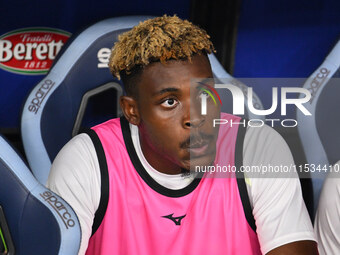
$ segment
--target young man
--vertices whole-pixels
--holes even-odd
[[[206,94],[210,87],[204,81],[191,84],[193,78],[204,79],[213,77],[207,54],[213,52],[213,47],[205,31],[177,17],[164,16],[143,22],[120,36],[113,49],[109,65],[112,73],[123,81],[126,93],[119,101],[125,117],[108,121],[93,128],[91,132],[74,137],[59,153],[53,164],[48,183],[49,188],[62,196],[76,210],[82,229],[82,242],[79,254],[144,254],[278,254],[317,254],[312,227],[302,197],[298,178],[256,178],[246,181],[234,178],[209,178],[193,171],[196,166],[209,166],[228,164],[233,166],[269,164],[274,165],[288,165],[294,162],[287,146],[279,135],[268,127],[250,129],[234,126],[213,127],[212,120],[221,116],[237,122],[242,121],[237,117],[221,113],[219,107],[214,107],[210,97],[208,101],[210,111],[206,116],[200,113],[199,97]]]

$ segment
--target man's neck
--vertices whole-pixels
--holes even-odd
[[[183,172],[182,168],[168,159],[166,158],[153,148],[152,148],[146,140],[145,138],[144,140],[142,136],[139,132],[139,138],[142,151],[143,154],[145,158],[152,167],[156,170],[162,173],[167,174],[173,175],[174,174],[180,174]]]

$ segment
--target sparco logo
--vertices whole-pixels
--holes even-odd
[[[28,110],[33,113],[36,114],[40,108],[40,107],[46,96],[48,94],[55,83],[48,79],[46,80],[44,80],[42,84],[35,94],[33,99],[31,101],[29,107],[28,105]]]
[[[316,75],[312,80],[307,88],[310,92],[311,94],[311,98],[309,102],[311,105],[312,103],[314,98],[322,84],[324,83],[330,72],[331,71],[324,67],[319,70],[319,71]]]
[[[22,74],[45,74],[51,66],[53,61],[61,48],[71,35],[68,32],[61,30],[49,28],[27,28],[12,31],[0,36],[0,68],[12,72]]]
[[[69,227],[73,227],[75,224],[74,220],[70,217],[72,217],[71,215],[65,207],[63,203],[59,201],[57,197],[52,194],[52,192],[48,191],[44,191],[46,192],[40,193],[40,195],[44,200],[48,202],[57,213],[62,220],[66,227],[67,230]]]

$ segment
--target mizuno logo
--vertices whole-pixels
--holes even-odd
[[[186,215],[181,216],[177,217],[173,217],[173,212],[172,214],[164,216],[161,217],[166,218],[167,218],[174,222],[176,226],[177,225],[181,225],[181,221]]]

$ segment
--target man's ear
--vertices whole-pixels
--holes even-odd
[[[125,117],[131,124],[135,125],[139,125],[140,121],[140,116],[139,114],[137,101],[133,97],[125,96],[121,96],[120,99],[120,106]]]

